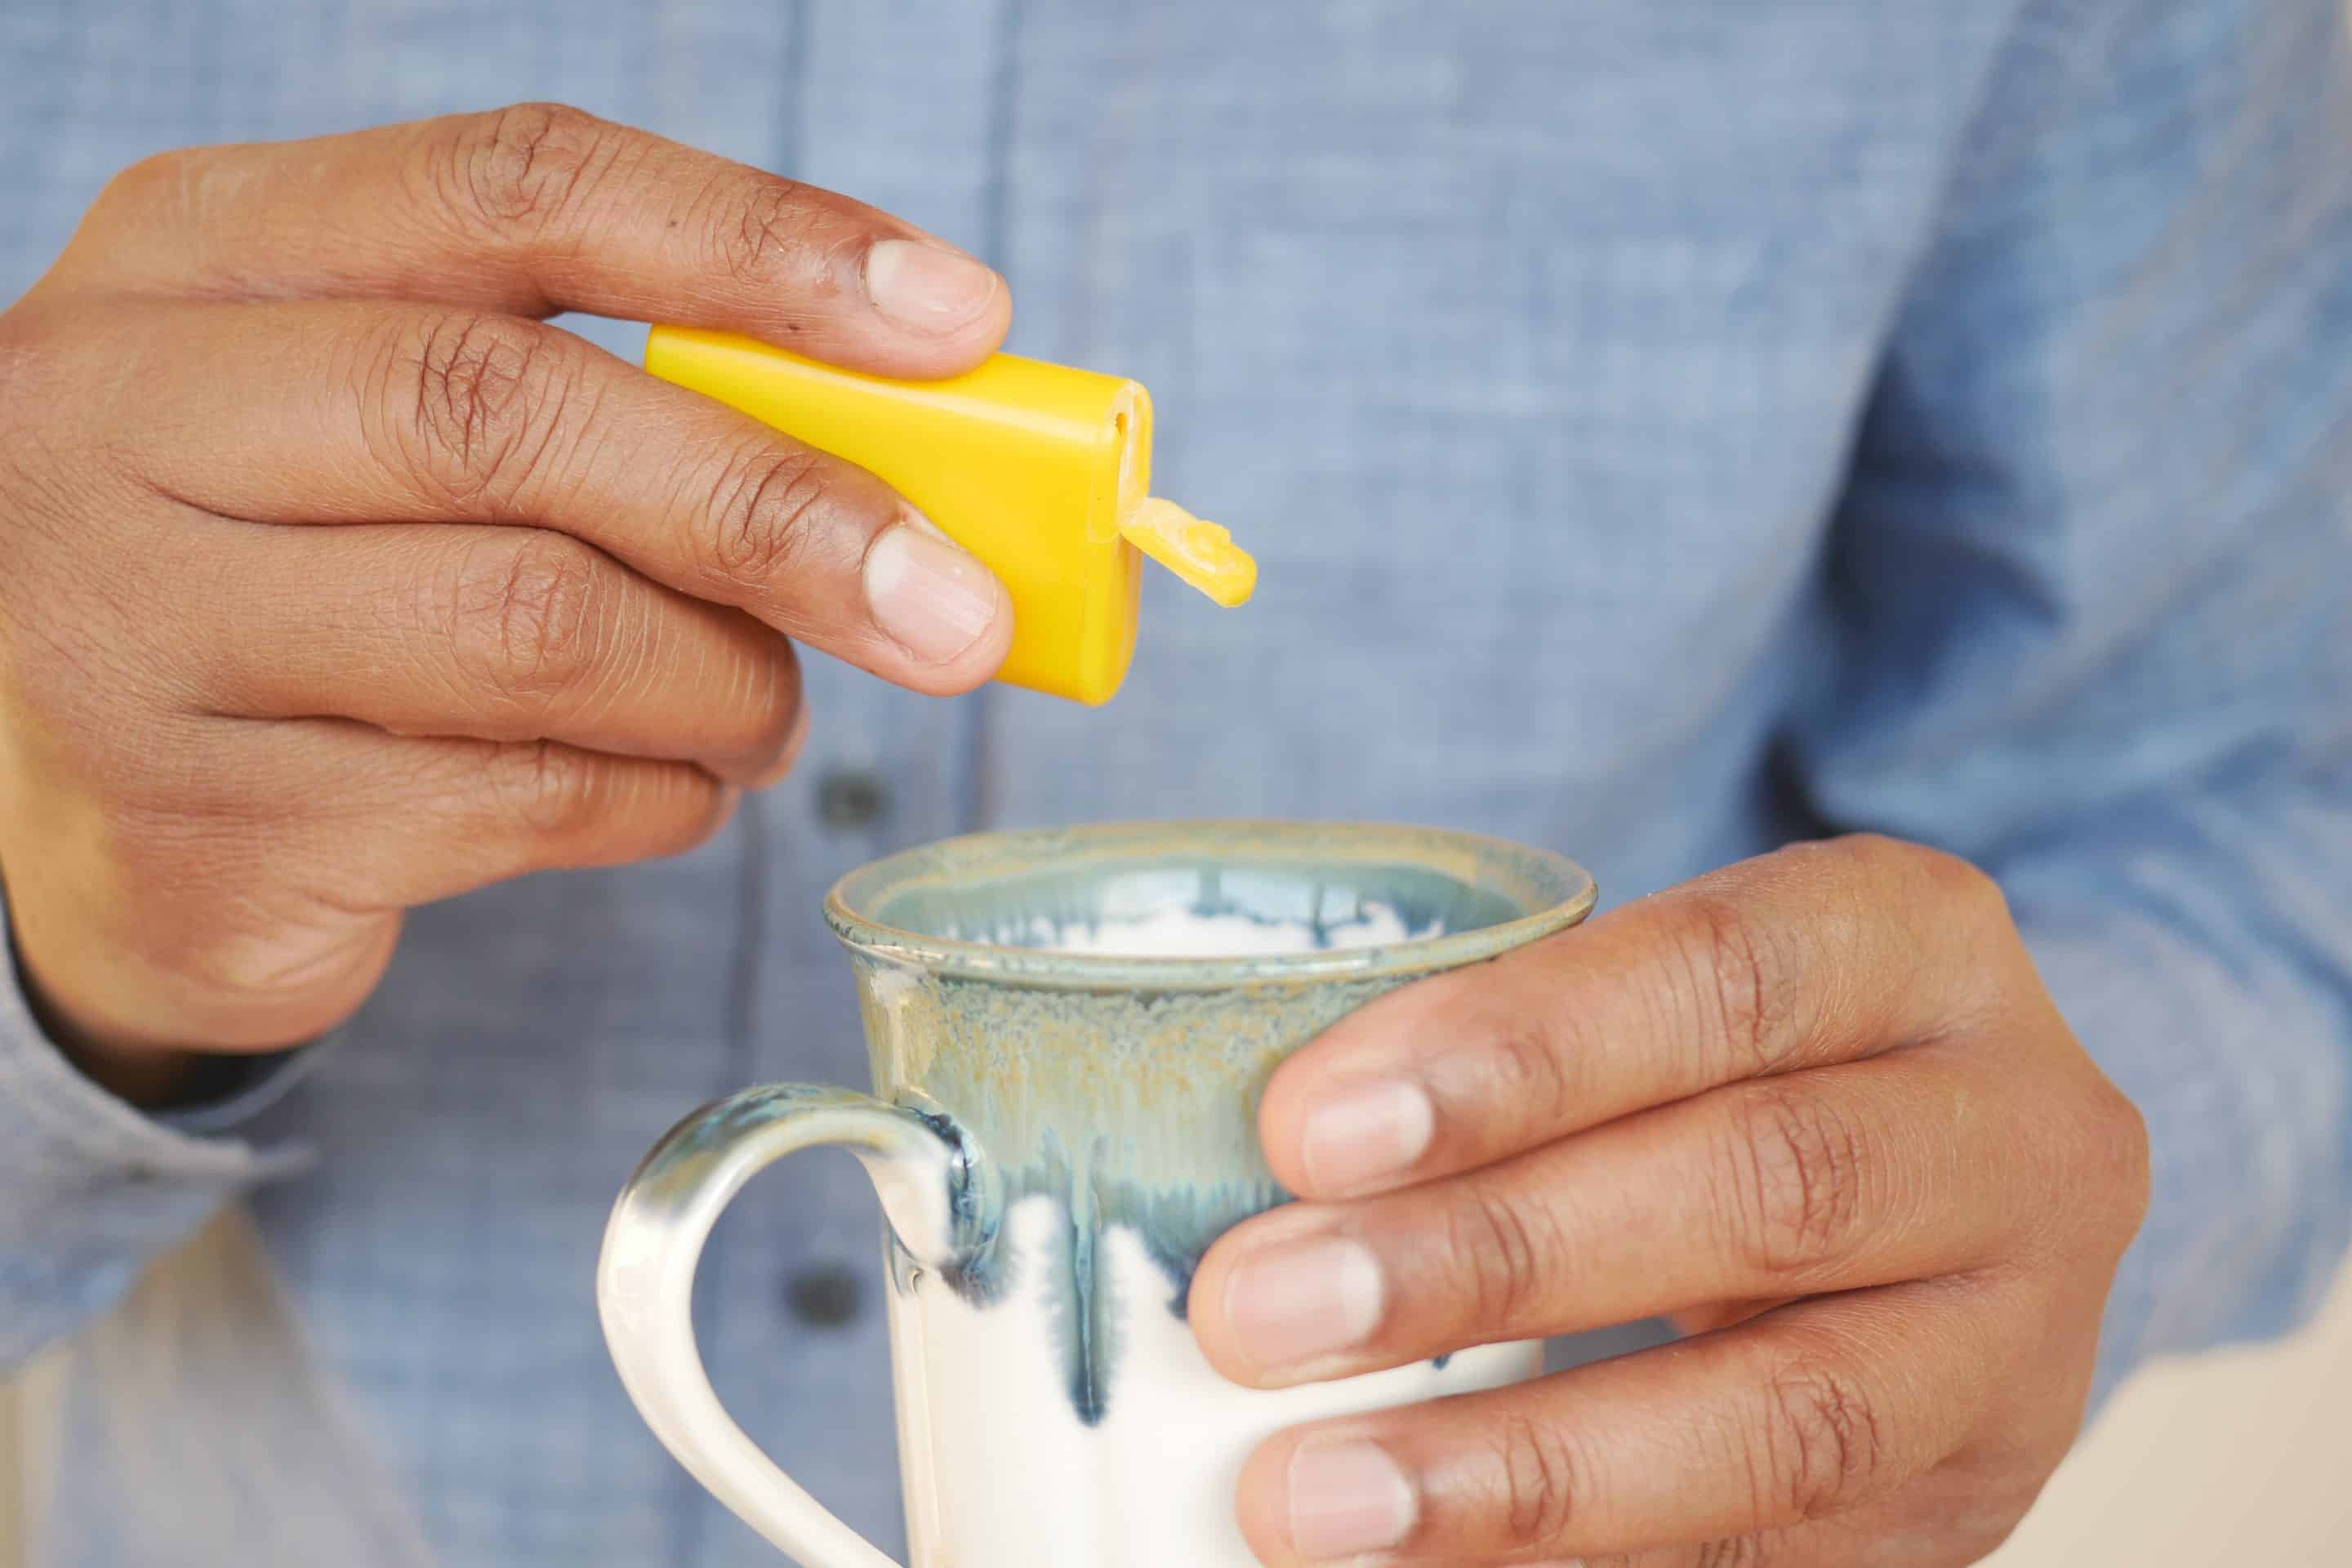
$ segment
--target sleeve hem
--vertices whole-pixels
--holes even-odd
[[[181,1111],[151,1115],[120,1099],[78,1071],[34,1019],[15,969],[5,912],[0,910],[0,951],[10,951],[6,973],[0,973],[0,1109],[29,1122],[28,1130],[55,1154],[151,1176],[169,1175],[233,1186],[308,1163],[309,1152],[299,1149],[256,1150],[250,1143],[220,1135],[277,1098],[299,1076],[316,1047],[305,1047],[267,1067],[257,1079],[222,1101]]]

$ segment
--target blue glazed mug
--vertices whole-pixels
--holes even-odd
[[[845,877],[825,906],[856,970],[877,1093],[796,1084],[750,1089],[696,1112],[662,1139],[625,1185],[611,1218],[598,1275],[599,1310],[623,1383],[653,1430],[704,1486],[803,1568],[889,1568],[892,1562],[784,1476],[729,1418],[709,1384],[692,1332],[690,1300],[698,1258],[719,1214],[758,1170],[795,1149],[844,1146],[860,1157],[880,1194],[903,1480],[913,1568],[1252,1568],[1232,1510],[1241,1461],[1262,1438],[1297,1422],[1509,1384],[1539,1369],[1538,1344],[1488,1345],[1435,1363],[1284,1391],[1242,1390],[1212,1371],[1182,1321],[1188,1284],[1202,1254],[1229,1226],[1286,1200],[1260,1152],[1255,1122],[1263,1085],[1283,1057],[1371,997],[1418,976],[1486,959],[1578,922],[1593,907],[1593,881],[1564,858],[1469,834],[1353,824],[1197,822],[979,835],[899,853]]]

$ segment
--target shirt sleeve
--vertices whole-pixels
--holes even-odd
[[[1790,747],[1795,777],[1826,822],[1887,830],[1966,853],[2001,881],[2043,977],[2083,1041],[2147,1115],[2155,1161],[2152,1210],[2112,1296],[2095,1398],[2146,1356],[2282,1331],[2315,1307],[2345,1250],[2352,1192],[2352,57],[2342,0],[2080,0],[2029,11],[1958,148],[1941,221],[1923,250],[1861,430],[1823,582],[1835,631]]]
[[[311,1058],[312,1047],[271,1062],[226,1097],[163,1117],[146,1116],[85,1079],[46,1037],[33,1018],[10,953],[5,900],[0,900],[0,1372],[104,1311],[126,1290],[149,1259],[191,1234],[225,1202],[257,1183],[299,1168],[309,1159],[301,1147],[261,1147],[230,1135],[233,1128],[281,1092]]]

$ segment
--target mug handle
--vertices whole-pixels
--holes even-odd
[[[693,1331],[691,1297],[698,1263],[718,1216],[751,1176],[786,1153],[813,1147],[845,1147],[865,1165],[898,1244],[921,1266],[947,1270],[971,1265],[993,1241],[1002,1206],[994,1170],[948,1116],[837,1089],[789,1084],[750,1089],[700,1109],[663,1137],[625,1185],[608,1223],[599,1265],[596,1297],[606,1342],[629,1396],[657,1437],[701,1484],[766,1540],[807,1568],[898,1568],[892,1559],[853,1531],[785,1475],[729,1416],[709,1382]]]

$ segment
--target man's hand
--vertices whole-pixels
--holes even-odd
[[[0,854],[20,952],[39,1002],[97,1075],[128,1092],[165,1092],[186,1051],[265,1050],[312,1037],[352,1012],[380,977],[407,907],[534,869],[616,863],[684,850],[717,828],[735,795],[782,777],[803,733],[793,637],[926,693],[971,689],[1001,662],[1013,629],[1002,585],[874,479],[539,321],[563,310],[731,329],[879,374],[939,376],[970,367],[1002,340],[1010,302],[989,269],[875,209],[555,106],[526,106],[304,142],[175,152],[134,166],[105,191],[52,273],[0,319]]]
[[[1672,1316],[1691,1338],[1517,1387],[1286,1432],[1254,1455],[1239,1487],[1244,1530],[1265,1563],[1628,1563],[1671,1568],[1972,1563],[2007,1535],[2067,1448],[2083,1414],[2105,1293],[2147,1201],[2146,1138],[2137,1113],[2079,1047],[2046,995],[1991,882],[1958,860],[1885,839],[1858,838],[1781,851],[1625,908],[1506,959],[1408,986],[1346,1020],[1280,1068],[1265,1097],[1262,1136],[1276,1173],[1306,1200],[1237,1228],[1213,1248],[1193,1284],[1191,1317],[1213,1363],[1242,1383],[1270,1387],[1393,1366],[1465,1347]]]

